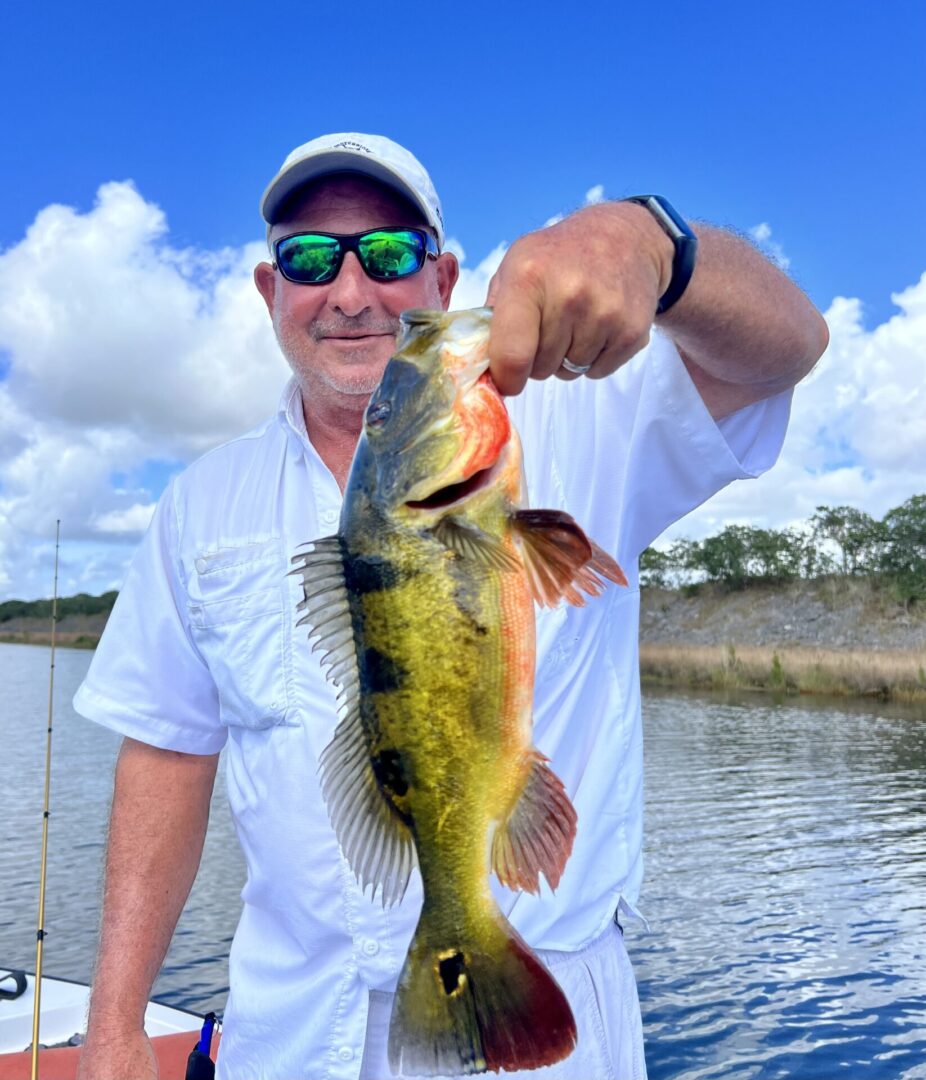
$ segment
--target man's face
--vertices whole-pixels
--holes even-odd
[[[279,345],[300,383],[307,402],[323,398],[347,406],[361,407],[379,383],[385,364],[393,353],[400,312],[410,308],[447,308],[459,269],[452,253],[428,260],[418,273],[388,282],[377,282],[366,275],[353,251],[346,254],[336,279],[324,285],[303,285],[289,282],[267,262],[255,268],[255,282],[269,309]],[[271,241],[303,230],[350,234],[387,226],[421,226],[412,207],[390,189],[360,176],[334,175],[315,183],[287,210],[285,219],[272,226]]]

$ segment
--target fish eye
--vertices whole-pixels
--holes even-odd
[[[391,402],[388,400],[383,400],[371,406],[368,410],[366,416],[366,422],[367,426],[379,426],[386,422],[391,413]]]

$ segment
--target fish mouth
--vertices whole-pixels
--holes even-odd
[[[409,508],[415,510],[429,510],[442,509],[456,504],[463,501],[490,484],[498,467],[498,461],[491,466],[479,470],[465,480],[440,488],[423,499],[417,500],[409,500],[404,504]]]

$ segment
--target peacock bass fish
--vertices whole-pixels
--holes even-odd
[[[500,912],[488,885],[490,868],[508,888],[538,892],[541,872],[555,889],[573,847],[577,818],[567,792],[531,741],[535,653],[534,605],[584,604],[583,594],[598,595],[609,581],[627,584],[617,562],[591,542],[567,513],[526,508],[520,442],[488,371],[487,344],[491,311],[479,309],[451,313],[417,310],[404,313],[396,351],[368,405],[347,486],[337,535],[315,541],[292,561],[303,580],[302,619],[341,700],[341,719],[321,758],[321,785],[340,846],[362,886],[371,885],[387,907],[403,898],[414,865],[419,866],[425,900],[397,988],[387,1044],[391,1069],[417,1076],[538,1068],[564,1059],[576,1045],[576,1027],[568,1002],[555,980]]]

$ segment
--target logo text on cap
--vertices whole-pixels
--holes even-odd
[[[353,150],[359,150],[372,155],[372,150],[366,146],[358,142],[347,140],[334,144],[334,148],[345,148]]]

